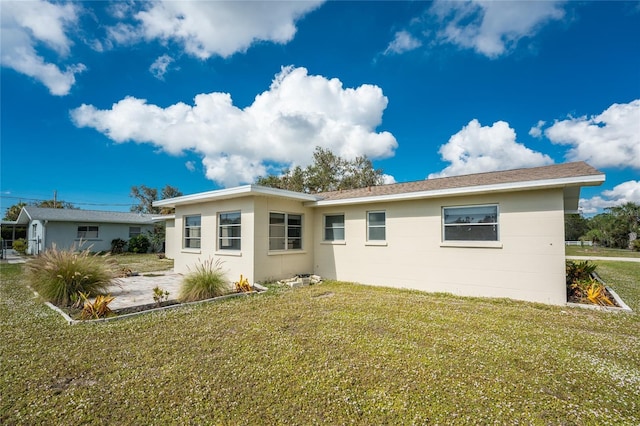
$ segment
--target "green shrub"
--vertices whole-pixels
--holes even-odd
[[[196,265],[194,270],[186,275],[181,285],[179,299],[180,301],[185,302],[207,299],[223,295],[229,292],[229,286],[224,272],[221,267],[222,262],[218,259],[215,263],[211,258],[201,264]]]
[[[15,240],[13,243],[13,250],[22,255],[25,255],[28,248],[28,244],[26,240],[23,238],[22,238]]]
[[[637,239],[632,242],[632,249],[637,252],[640,252],[640,239]]]
[[[566,282],[568,286],[572,285],[575,281],[582,280],[588,280],[597,267],[598,266],[588,261],[578,262],[570,260],[566,260]]]
[[[120,254],[124,252],[124,249],[127,244],[125,240],[118,238],[111,240],[111,253],[114,254]]]
[[[131,238],[128,243],[128,251],[134,253],[147,253],[150,246],[150,241],[145,235],[141,234]]]
[[[78,252],[73,248],[66,250],[59,250],[54,246],[33,259],[25,265],[29,281],[35,290],[44,298],[50,302],[60,306],[69,306],[74,300],[78,300],[80,291],[88,296],[94,296],[105,292],[114,276],[112,263],[106,257],[94,255],[87,249]]]

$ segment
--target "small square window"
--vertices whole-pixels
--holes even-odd
[[[324,241],[344,241],[345,237],[345,223],[344,214],[337,214],[335,215],[326,215],[324,218]]]

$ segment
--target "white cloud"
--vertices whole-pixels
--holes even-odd
[[[149,69],[153,76],[158,79],[163,80],[169,66],[174,60],[170,55],[164,54],[156,59]]]
[[[530,149],[516,141],[516,133],[506,122],[502,121],[495,122],[492,126],[482,126],[477,119],[473,119],[457,133],[450,138],[448,142],[440,147],[439,152],[443,160],[451,164],[440,172],[430,174],[427,178],[432,178],[484,172],[545,165],[552,164],[553,160],[548,156]]]
[[[203,59],[216,55],[226,58],[238,52],[244,52],[254,43],[264,41],[287,44],[296,34],[296,21],[319,6],[323,1],[314,0],[295,2],[263,2],[179,1],[157,1],[146,3],[142,10],[135,12],[129,6],[116,9],[120,15],[131,14],[138,24],[134,25],[121,23],[109,30],[110,37],[118,43],[136,42],[141,39],[180,43],[188,54]]]
[[[599,115],[590,117],[584,116],[576,118],[571,117],[565,120],[555,121],[553,125],[546,129],[544,133],[553,143],[571,146],[566,156],[569,160],[583,160],[596,167],[628,167],[640,169],[640,98],[626,104],[614,104]]]
[[[396,180],[394,176],[386,174],[384,174],[382,175],[383,179],[383,184],[392,184],[396,183]]]
[[[330,149],[338,155],[351,159],[363,154],[373,159],[392,156],[398,143],[390,132],[376,132],[388,101],[378,86],[364,85],[357,88],[343,88],[341,80],[309,75],[305,68],[285,67],[274,79],[269,89],[257,96],[251,105],[243,109],[234,106],[230,94],[217,92],[197,95],[193,105],[178,103],[165,108],[149,104],[143,99],[128,97],[116,103],[108,110],[99,110],[91,105],[83,105],[71,111],[71,118],[78,127],[93,127],[118,143],[128,142],[149,143],[171,154],[179,154],[187,149],[202,155],[207,178],[228,186],[250,182],[272,170],[279,170],[283,166],[305,166],[312,161],[312,154],[316,146]]]
[[[532,127],[529,132],[529,135],[536,138],[541,138],[543,134],[542,129],[546,122],[540,119],[536,125],[537,126]]]
[[[41,44],[54,51],[60,59],[69,56],[72,43],[67,36],[68,29],[77,23],[80,7],[74,3],[50,3],[46,1],[10,1],[2,3],[2,8],[0,34],[0,63],[4,66],[38,80],[48,88],[51,94],[61,96],[68,94],[71,88],[75,83],[75,75],[87,69],[83,64],[72,64],[61,69],[58,64],[47,62],[36,50],[36,45]]]
[[[565,15],[563,8],[564,1],[495,1],[473,0],[471,1],[436,1],[430,9],[430,13],[438,19],[443,27],[436,35],[439,41],[455,44],[463,48],[469,48],[490,58],[496,58],[512,50],[522,38],[534,36],[542,26],[553,20],[561,20]]]
[[[195,162],[191,161],[187,161],[185,164],[185,166],[188,170],[192,172],[196,170]]]
[[[400,31],[396,33],[394,39],[388,46],[384,52],[385,55],[392,54],[399,54],[416,49],[422,45],[421,41],[413,37],[411,34],[406,31]]]
[[[603,191],[601,196],[597,196],[587,199],[580,199],[579,207],[580,211],[586,214],[595,213],[605,208],[622,205],[628,202],[632,202],[640,204],[640,181],[631,180],[622,183],[616,186],[611,190],[607,190]]]

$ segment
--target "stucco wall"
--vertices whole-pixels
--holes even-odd
[[[270,197],[255,197],[255,281],[270,281],[276,279],[288,278],[299,273],[313,273],[314,210],[304,207],[300,202]],[[269,251],[269,212],[297,214],[302,214],[302,250]]]
[[[254,279],[254,268],[253,264],[254,242],[253,236],[254,232],[253,220],[254,212],[254,203],[252,198],[246,197],[235,199],[218,201],[177,207],[175,213],[175,227],[171,241],[167,238],[167,250],[174,255],[174,270],[179,273],[188,273],[197,265],[209,260],[215,261],[220,260],[230,282],[237,281],[241,273],[252,283]],[[217,250],[217,244],[218,212],[241,211],[241,250]],[[201,214],[201,249],[183,248],[184,226],[184,216]]]
[[[176,255],[179,251],[178,243],[180,240],[180,236],[176,228],[174,219],[169,219],[165,221],[165,254],[167,258],[171,259],[175,259]]]
[[[315,272],[323,277],[368,284],[410,288],[434,292],[448,292],[461,295],[501,297],[555,304],[566,303],[564,260],[564,218],[562,189],[476,196],[337,207],[325,207],[316,209],[314,230]],[[499,247],[454,247],[442,243],[441,208],[445,206],[491,204],[499,204]],[[386,210],[386,245],[366,245],[366,211]],[[345,243],[334,244],[323,242],[323,216],[332,213],[345,213]]]

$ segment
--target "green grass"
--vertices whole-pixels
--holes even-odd
[[[625,257],[640,258],[640,252],[630,250],[599,247],[590,247],[586,246],[582,247],[578,246],[565,246],[565,253],[569,256],[583,256],[606,257]]]
[[[464,298],[334,282],[292,290],[283,288],[268,294],[159,312],[113,322],[67,326],[57,314],[42,305],[24,285],[20,265],[0,265],[0,424],[363,424],[596,424],[637,425],[640,421],[640,319],[637,314],[618,314],[501,300]],[[603,276],[615,280],[614,287],[630,306],[640,306],[640,268],[616,262],[598,262]]]
[[[173,268],[174,261],[166,258],[160,259],[157,254],[152,253],[144,254],[125,253],[110,256],[116,261],[120,268],[125,268],[135,272],[143,273],[167,270]]]

